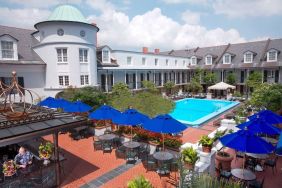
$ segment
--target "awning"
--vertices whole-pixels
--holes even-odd
[[[232,85],[230,85],[224,82],[220,82],[216,84],[209,87],[207,88],[210,90],[224,90],[231,89],[235,89],[236,87]]]

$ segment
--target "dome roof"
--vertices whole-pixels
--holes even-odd
[[[75,22],[88,23],[84,16],[83,15],[78,9],[73,6],[69,5],[62,5],[55,8],[55,9],[50,16],[49,15],[48,21],[70,21]]]

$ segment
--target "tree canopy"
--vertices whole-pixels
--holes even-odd
[[[252,96],[250,100],[250,104],[254,106],[259,108],[264,107],[270,110],[275,111],[281,110],[282,106],[282,85],[280,84],[271,84],[263,83],[265,84],[261,84],[259,88],[258,86],[252,94]]]
[[[154,83],[151,81],[144,80],[143,82],[142,80],[142,85],[144,88],[146,90],[153,93],[157,92],[157,89]]]
[[[208,72],[206,75],[205,74],[203,79],[204,83],[205,83],[209,86],[215,84],[217,82],[216,75],[216,74],[212,72]]]
[[[173,93],[172,92],[172,90],[175,86],[175,83],[170,81],[169,81],[165,83],[164,86],[165,91],[169,94]]]
[[[203,90],[203,86],[196,80],[198,79],[193,78],[190,83],[189,82],[186,86],[186,89],[190,92],[195,93],[202,92]]]
[[[262,84],[262,76],[261,72],[257,71],[255,71],[251,73],[250,74],[247,79],[246,84],[248,87],[256,89],[258,87]]]
[[[235,85],[236,83],[236,77],[234,73],[228,73],[226,78],[226,82],[231,85]]]

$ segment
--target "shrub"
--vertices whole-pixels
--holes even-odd
[[[139,176],[132,180],[128,182],[127,187],[128,188],[153,188],[152,184],[146,179],[145,179],[143,175],[142,175],[140,176]]]
[[[208,135],[203,135],[205,136],[202,136],[199,142],[199,144],[201,144],[203,146],[208,147],[212,147],[213,143],[214,143],[214,139],[207,136]]]
[[[196,150],[194,149],[192,148],[194,147],[187,147],[189,148],[185,148],[182,152],[182,157],[183,161],[188,163],[194,165],[199,158]]]

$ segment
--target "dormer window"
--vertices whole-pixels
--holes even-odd
[[[176,59],[175,61],[175,65],[176,67],[178,63]]]
[[[133,57],[129,56],[127,58],[127,65],[132,65],[132,58]]]
[[[223,64],[230,64],[231,62],[231,55],[229,54],[225,54],[223,57]]]
[[[271,50],[267,52],[267,62],[277,61],[277,50]]]
[[[195,57],[191,57],[191,65],[196,65],[197,63],[197,58]]]
[[[244,55],[244,63],[252,63],[253,59],[253,53],[251,52],[246,52]]]
[[[155,66],[158,66],[158,59],[156,57],[155,62]]]
[[[102,52],[103,62],[108,62],[109,60],[109,51],[107,50],[103,50]]]
[[[169,64],[169,60],[167,58],[166,60],[166,66],[170,65]]]
[[[212,65],[212,56],[211,55],[207,55],[205,61],[206,65]]]
[[[142,59],[142,65],[145,66],[146,64],[146,58],[144,56]]]
[[[14,59],[14,53],[13,42],[11,41],[1,41],[1,45],[2,57],[4,59]]]

